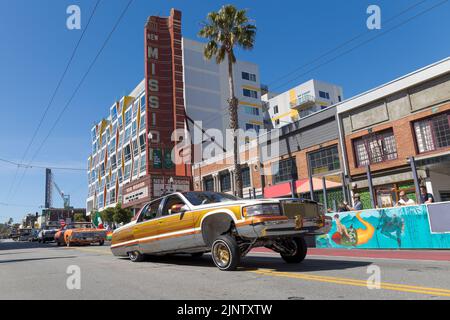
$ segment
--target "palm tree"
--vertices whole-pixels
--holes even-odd
[[[200,36],[209,40],[204,49],[204,57],[209,60],[214,56],[217,64],[222,63],[227,57],[230,98],[229,101],[230,127],[234,132],[233,150],[234,158],[235,186],[239,197],[243,197],[241,168],[239,163],[238,136],[238,101],[235,95],[233,73],[233,65],[236,61],[234,50],[236,46],[246,50],[251,50],[254,46],[256,31],[256,27],[251,24],[246,14],[246,10],[239,10],[232,5],[225,5],[217,12],[209,12],[207,19],[199,33]]]

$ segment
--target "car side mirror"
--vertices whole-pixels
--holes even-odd
[[[188,207],[186,205],[182,204],[176,204],[172,206],[170,210],[170,214],[183,213],[187,211],[188,209]]]

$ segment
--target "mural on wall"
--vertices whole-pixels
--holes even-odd
[[[366,210],[354,212],[346,212],[329,214],[334,219],[330,233],[316,237],[316,247],[323,248],[385,248],[389,249],[412,248],[450,248],[450,233],[441,233],[431,234],[430,229],[427,207],[425,204],[418,206],[408,206],[391,208]]]

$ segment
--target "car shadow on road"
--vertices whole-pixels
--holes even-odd
[[[289,272],[311,272],[333,270],[338,270],[365,267],[373,263],[369,261],[356,261],[334,260],[328,259],[306,258],[302,263],[296,264],[287,264],[279,257],[248,256],[242,259],[238,271],[252,271],[260,269],[268,269],[276,271]],[[189,255],[177,255],[155,256],[146,256],[145,262],[149,263],[159,263],[190,266],[197,267],[216,268],[209,254],[199,258],[192,257]]]
[[[59,257],[51,257],[33,258],[18,259],[6,260],[0,260],[0,264],[11,263],[23,262],[38,261],[46,260],[65,259],[70,259],[77,258],[77,256],[61,256]]]
[[[46,244],[35,242],[1,242],[0,245],[0,251],[13,250],[22,250],[29,249],[44,248],[48,247],[48,244]]]

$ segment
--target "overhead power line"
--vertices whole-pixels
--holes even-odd
[[[277,78],[268,84],[269,87],[275,83],[279,82],[301,70],[310,65],[329,55],[351,43],[360,38],[372,32],[372,30],[368,30],[361,33],[347,40],[335,47],[327,51],[315,58],[306,63],[299,66],[293,70]],[[399,17],[423,3],[428,0],[422,0],[406,8],[397,14],[383,21],[383,24],[388,24]]]
[[[50,166],[36,165],[31,165],[27,166],[27,165],[1,158],[0,157],[0,162],[6,163],[19,168],[23,168],[30,169],[34,168],[45,169],[59,170],[74,171],[87,171],[87,169],[85,168],[80,168],[62,167],[54,166],[48,165]]]
[[[61,111],[51,127],[48,133],[37,149],[28,163],[27,166],[31,165],[31,164],[39,153],[46,142],[51,135],[54,130],[73,100],[95,64],[120,23],[134,0],[129,0],[127,4],[121,13],[114,25],[112,29],[104,41],[100,49],[91,63],[75,89],[73,93]],[[27,169],[25,168],[21,177],[19,181],[18,186],[20,186]]]
[[[22,165],[30,149],[33,144],[38,133],[41,128],[43,123],[56,96],[66,76],[70,66],[83,39],[91,23],[93,17],[101,1],[102,0],[97,0],[93,9],[79,39],[76,44],[74,48],[63,72],[60,78],[42,115],[35,130],[34,131],[30,140],[24,152],[20,162]],[[18,166],[17,167],[14,177],[7,195],[8,199],[14,187],[19,170],[22,167]]]
[[[374,36],[345,51],[338,55],[328,60],[305,72],[295,77],[274,88],[282,87],[297,80],[301,77],[323,66],[328,64],[360,47],[375,40],[380,37],[381,37],[394,30],[406,24],[428,12],[442,5],[449,0],[444,0],[420,12],[405,20],[382,32],[378,33]]]

